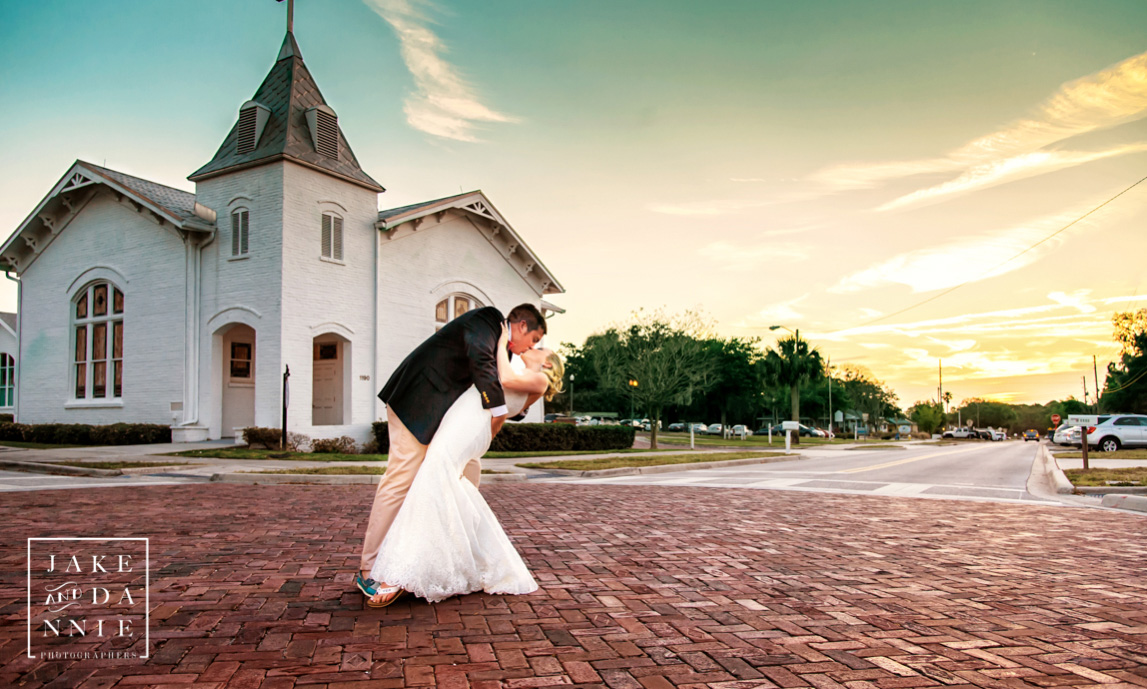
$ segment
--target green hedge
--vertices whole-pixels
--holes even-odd
[[[553,451],[605,451],[629,448],[633,446],[636,428],[620,426],[577,426],[570,424],[520,423],[506,423],[492,442],[490,451],[509,452]]]
[[[632,448],[634,441],[636,428],[620,426],[576,426],[571,424],[535,423],[506,423],[491,444],[490,450],[502,452],[560,451],[605,451]],[[389,447],[387,422],[373,422],[372,429],[379,453],[388,453]]]
[[[108,425],[70,424],[25,424],[0,422],[0,440],[54,444],[85,445],[97,446],[171,443],[171,431],[169,426],[154,424],[136,424],[120,423]]]

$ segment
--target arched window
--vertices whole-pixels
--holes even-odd
[[[435,310],[436,331],[453,319],[472,309],[482,308],[484,305],[468,295],[459,294],[449,296],[437,303]]]
[[[0,407],[10,407],[14,405],[15,359],[9,353],[0,353]]]
[[[246,209],[239,209],[232,212],[231,216],[232,226],[231,245],[232,257],[246,256],[248,254],[249,234],[249,211]]]
[[[322,213],[321,232],[321,257],[339,261],[343,261],[343,218],[333,213]]]
[[[122,397],[124,297],[123,292],[109,282],[96,282],[80,291],[74,301],[73,320],[73,348],[74,354],[73,377],[75,399],[94,399],[117,398]]]

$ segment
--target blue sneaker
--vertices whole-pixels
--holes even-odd
[[[355,578],[356,587],[366,596],[366,603],[369,607],[378,608],[387,607],[398,599],[402,593],[402,589],[398,587],[392,587],[380,588],[379,583],[371,578],[363,578],[361,572],[357,572]],[[379,594],[390,597],[382,599],[379,603],[372,602],[372,599]]]

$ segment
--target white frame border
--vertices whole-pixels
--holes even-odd
[[[145,545],[145,654],[138,658],[145,659],[150,657],[150,542],[150,537],[27,537],[27,544],[27,626],[27,641],[26,656],[31,659],[37,658],[31,652],[31,587],[30,583],[31,575],[31,541],[143,541]]]

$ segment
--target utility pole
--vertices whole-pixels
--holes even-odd
[[[1096,396],[1095,395],[1096,403],[1096,408],[1095,410],[1098,414],[1099,408],[1098,404],[1100,395],[1099,390],[1097,375],[1097,364],[1096,357],[1097,356],[1093,355],[1093,373],[1095,386]]]
[[[1081,378],[1083,389],[1084,404],[1087,405],[1088,394],[1088,390],[1086,386],[1086,375],[1080,377]]]

